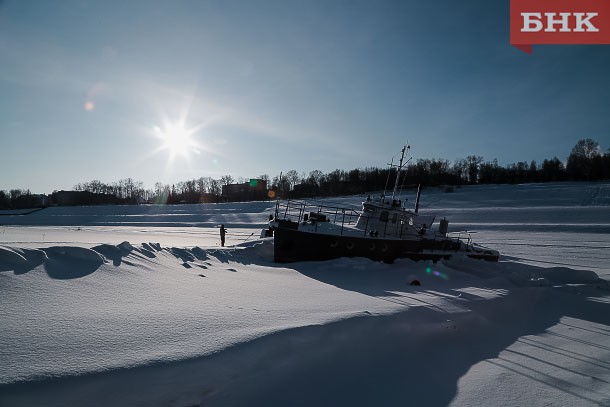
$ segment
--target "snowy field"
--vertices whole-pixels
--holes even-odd
[[[320,405],[493,406],[610,406],[610,183],[556,183],[508,186],[468,186],[447,192],[442,189],[424,189],[420,210],[449,218],[450,231],[471,230],[475,241],[502,252],[499,264],[473,260],[452,260],[435,263],[400,260],[390,265],[359,258],[274,265],[272,241],[257,238],[274,206],[274,202],[161,206],[56,207],[25,214],[0,211],[0,406],[213,406],[217,405],[304,406]],[[227,247],[220,248],[217,228],[222,223],[228,228]],[[364,197],[354,196],[329,200],[358,206]],[[408,284],[416,278],[421,286]],[[413,203],[413,190],[406,194]]]

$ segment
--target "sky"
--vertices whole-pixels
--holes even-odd
[[[476,154],[504,165],[520,161],[542,160],[556,156],[564,161],[579,138],[593,138],[607,151],[610,144],[610,45],[536,45],[531,56],[509,44],[509,1],[334,1],[156,1],[107,2],[88,0],[37,1],[0,0],[0,190],[29,189],[34,193],[48,193],[93,180],[109,183],[130,177],[152,189],[156,182],[167,184],[199,178],[275,176],[282,172],[384,167],[406,142],[411,145],[413,158],[440,158],[452,160]]]

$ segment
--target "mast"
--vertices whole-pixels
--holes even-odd
[[[407,162],[403,164],[405,153],[407,151],[410,149],[410,145],[404,145],[402,149],[399,164],[397,167],[397,174],[393,191],[392,195],[392,199],[396,199],[397,197],[397,191],[399,182],[400,174],[401,169],[402,171],[403,166],[407,164],[409,160],[407,160]]]
[[[390,178],[391,172],[391,168],[393,168],[393,161],[394,157],[392,157],[391,163],[387,164],[390,168],[388,172],[388,175],[386,179],[386,183],[384,189],[384,191],[382,197],[383,198],[385,197],[388,185]]]

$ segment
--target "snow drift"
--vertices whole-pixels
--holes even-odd
[[[578,232],[557,218],[554,227],[527,232],[525,224],[538,223],[544,186],[523,186],[522,201],[497,204],[515,216],[508,228],[494,221],[490,203],[503,194],[500,187],[472,187],[471,194],[431,192],[426,209],[444,206],[462,220],[495,225],[478,233],[476,240],[499,249],[504,254],[499,264],[463,259],[435,263],[400,260],[390,265],[359,258],[285,265],[272,264],[272,242],[249,237],[264,221],[272,203],[226,204],[226,215],[235,222],[229,229],[230,247],[217,248],[217,231],[205,227],[133,225],[62,225],[42,217],[46,210],[24,216],[39,216],[39,223],[22,226],[10,216],[0,235],[0,405],[126,405],[192,406],[197,405],[424,405],[439,406],[504,405],[610,405],[610,313],[608,235],[589,225],[608,212],[600,193],[579,207],[578,220],[570,207],[591,188],[607,189],[606,185],[552,184],[546,193],[556,195],[556,207],[566,213],[565,221],[579,224]],[[214,214],[199,206],[197,215],[225,223],[222,205],[216,205]],[[105,207],[111,218],[117,220],[125,208]],[[71,208],[78,219],[91,208]],[[486,210],[470,210],[469,199]],[[356,202],[360,197],[340,198]]]

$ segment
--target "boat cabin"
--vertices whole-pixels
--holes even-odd
[[[383,196],[372,200],[370,196],[362,204],[362,211],[356,224],[356,228],[369,231],[371,237],[383,236],[386,237],[403,237],[406,235],[425,235],[430,229],[435,217],[427,216],[422,216],[404,208],[401,200],[390,199]]]

